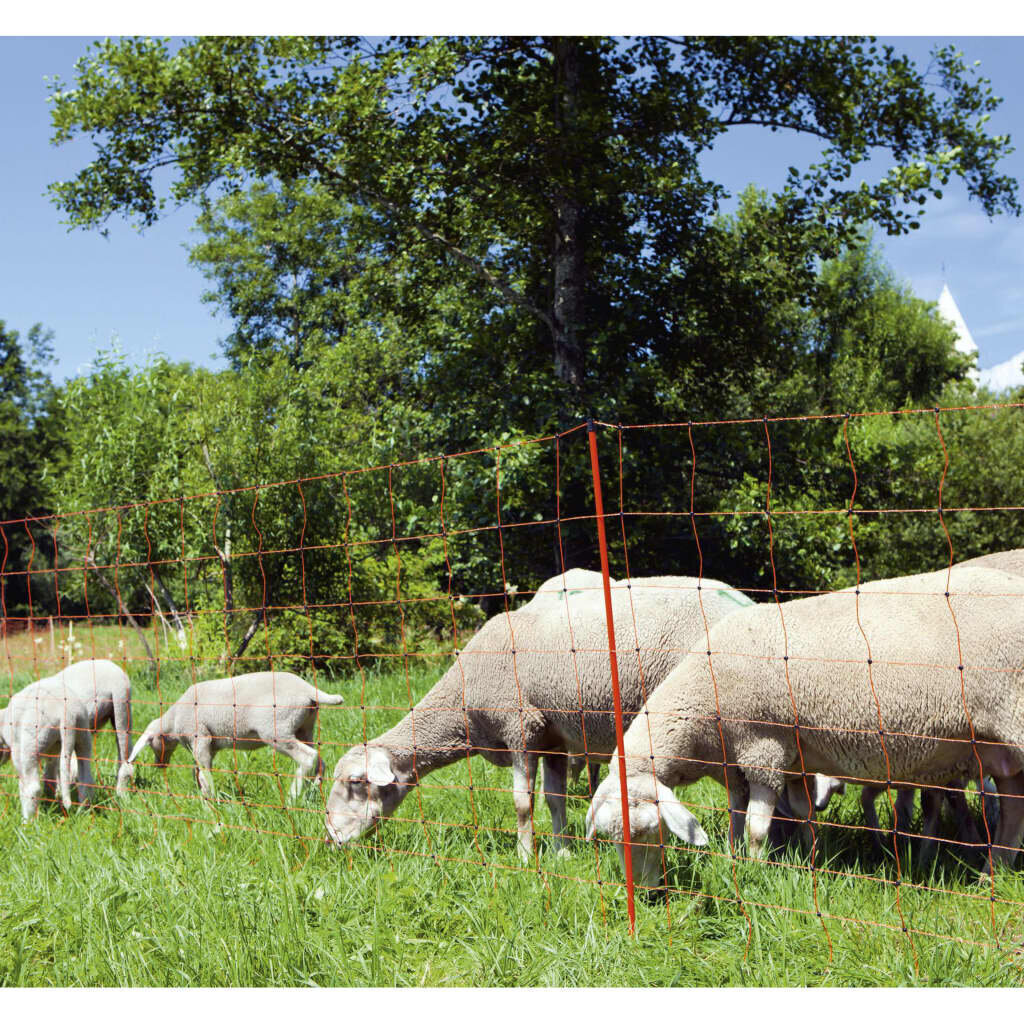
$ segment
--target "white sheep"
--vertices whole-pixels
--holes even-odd
[[[946,780],[946,789],[921,791],[922,818],[922,841],[918,862],[923,868],[932,860],[937,848],[935,837],[943,803],[948,804],[953,814],[958,839],[965,844],[977,846],[986,841],[966,800],[967,776]],[[1024,578],[1024,549],[1013,549],[988,554],[956,563],[956,567],[992,568]],[[893,805],[893,831],[898,835],[904,835],[913,818],[917,790],[911,786],[898,789]],[[863,786],[861,796],[862,811],[876,849],[882,850],[881,829],[875,806],[879,796],[885,792],[885,787]],[[983,788],[985,793],[983,820],[991,834],[998,823],[999,804],[991,795],[995,788],[990,780],[985,780]],[[807,805],[798,793],[791,803],[784,792],[776,813],[795,818],[806,817],[798,809]],[[826,794],[823,802],[815,799],[815,809],[820,812],[826,807],[833,793],[844,793],[845,786],[837,785]]]
[[[825,773],[842,781],[911,786],[941,785],[958,774],[978,774],[976,754],[999,788],[1001,812],[992,852],[995,862],[1013,863],[1024,829],[1024,638],[1024,579],[990,569],[955,568],[946,571],[868,583],[847,590],[743,610],[710,632],[711,657],[694,653],[683,660],[647,703],[648,715],[638,716],[626,735],[627,783],[631,806],[639,805],[631,840],[640,842],[639,875],[642,884],[657,884],[661,872],[659,820],[677,834],[695,831],[693,816],[677,806],[671,788],[709,775],[729,785],[732,836],[744,809],[751,854],[761,854],[779,793],[803,771]],[[622,842],[623,828],[616,764],[599,788],[587,816],[588,836],[600,833]],[[724,760],[709,663],[713,666],[726,750]],[[664,796],[674,801],[667,815],[653,801]],[[794,705],[799,718],[799,740],[794,724]]]
[[[137,741],[119,775],[119,784],[131,778],[136,760],[146,745],[152,747],[157,765],[165,767],[178,743],[185,745],[196,762],[196,780],[203,796],[213,799],[212,761],[217,752],[225,748],[252,749],[267,745],[293,759],[298,767],[289,793],[291,800],[299,797],[306,774],[314,772],[317,783],[323,776],[324,764],[313,743],[319,705],[344,704],[344,697],[319,690],[291,672],[263,671],[193,684],[158,718],[149,723]]]
[[[108,723],[112,724],[116,735],[118,770],[126,762],[131,748],[131,683],[126,673],[115,662],[105,659],[90,659],[72,664],[47,679],[55,681],[65,686],[84,703],[88,712],[91,728],[94,733]],[[118,794],[125,791],[119,777]]]
[[[427,773],[474,754],[512,770],[520,855],[526,860],[533,852],[533,800],[538,760],[544,763],[543,789],[550,810],[555,847],[562,851],[566,843],[566,778],[569,756],[586,754],[592,761],[607,761],[616,746],[604,594],[600,574],[573,569],[544,583],[526,606],[491,617],[456,656],[455,662],[401,722],[368,743],[351,748],[338,762],[327,806],[327,835],[338,845],[354,840],[393,814],[406,795]],[[721,581],[687,577],[655,577],[614,582],[612,593],[622,706],[627,724],[686,651],[705,647],[705,619],[710,626],[752,602]]]
[[[0,715],[0,764],[10,756],[18,780],[23,820],[27,821],[37,812],[42,792],[53,788],[58,776],[62,806],[68,811],[72,805],[71,789],[72,757],[77,755],[77,793],[80,804],[87,807],[92,801],[94,781],[91,771],[92,733],[88,708],[74,693],[55,678],[47,678],[31,684],[12,696],[10,702]],[[43,779],[40,775],[40,759],[45,759]]]

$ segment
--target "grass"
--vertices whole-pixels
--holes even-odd
[[[397,817],[359,847],[340,852],[323,844],[323,794],[311,788],[295,807],[282,806],[292,763],[265,750],[233,756],[225,751],[214,765],[220,801],[210,808],[198,800],[187,753],[179,749],[165,774],[141,758],[137,792],[121,806],[105,791],[97,808],[65,817],[50,807],[22,826],[9,762],[0,772],[0,981],[8,985],[327,986],[464,985],[1020,985],[1024,934],[1024,873],[998,872],[995,904],[972,868],[945,851],[928,875],[905,864],[899,887],[892,858],[876,855],[862,831],[837,826],[860,822],[856,793],[829,809],[817,864],[818,919],[808,861],[797,853],[775,854],[776,864],[733,863],[727,853],[723,790],[708,781],[685,792],[712,838],[704,853],[670,852],[672,895],[667,904],[637,900],[637,938],[627,934],[625,894],[615,850],[577,840],[568,859],[556,857],[542,836],[536,862],[524,870],[516,856],[509,773],[474,757],[472,794],[465,763],[436,772],[400,806]],[[436,678],[437,667],[370,676],[366,699],[392,708],[365,711],[367,733],[376,735]],[[345,693],[350,705],[321,711],[321,746],[328,765],[364,734],[357,679],[317,682]],[[179,669],[163,668],[159,677],[132,668],[137,734],[160,701],[171,701],[192,679]],[[106,729],[97,742],[98,769],[105,786],[114,782],[114,737]],[[570,813],[570,829],[582,837],[586,798],[577,786]],[[542,835],[550,828],[545,802],[538,798],[535,824]],[[21,665],[11,678],[16,689],[31,678]],[[902,932],[896,892],[909,932]]]

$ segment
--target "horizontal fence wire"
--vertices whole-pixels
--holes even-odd
[[[958,591],[958,563],[986,552],[969,547],[971,525],[995,516],[1013,547],[1024,547],[1024,492],[973,503],[962,484],[975,454],[960,443],[960,424],[1024,415],[1022,402],[972,406],[640,424],[587,421],[555,434],[456,453],[230,489],[0,521],[0,636],[6,672],[0,798],[3,816],[60,814],[97,805],[127,823],[245,832],[291,839],[308,853],[329,840],[339,860],[407,858],[536,876],[547,897],[554,883],[585,883],[610,927],[642,897],[641,925],[663,910],[670,939],[697,907],[743,929],[748,956],[759,920],[813,922],[831,960],[867,929],[903,944],[915,967],[939,946],[995,951],[1019,967],[1023,890],[1000,864],[1017,853],[1024,810],[1024,735],[992,732],[996,712],[979,693],[1011,694],[1024,709],[1024,665],[979,636],[966,597],[998,620],[1010,606],[1024,610],[1024,564],[967,595]],[[943,607],[949,643],[942,649],[908,642],[905,654],[873,625],[922,598],[913,572],[945,571],[929,595]],[[809,637],[797,610],[802,599],[818,600],[857,632],[858,651]],[[927,675],[947,681],[919,701],[955,691],[957,704],[889,721],[895,690]],[[871,764],[834,763],[848,792],[813,810],[823,750],[859,750],[877,744]],[[131,681],[129,739],[118,747],[113,708],[97,658],[112,661]],[[706,845],[679,839],[656,795],[664,779],[706,834]],[[752,843],[758,787],[770,778],[778,795],[766,844]],[[754,714],[736,696],[736,679],[770,677],[777,698]],[[620,832],[602,826],[594,791],[611,761]],[[911,481],[875,458],[883,443],[920,446]],[[740,625],[755,605],[777,641],[766,653]],[[831,462],[809,468],[803,452],[811,431],[826,431]],[[674,704],[664,694],[689,684],[670,670],[684,661],[703,690]],[[75,697],[68,697],[68,667],[88,662]],[[916,432],[889,442],[872,431],[878,423]],[[877,584],[902,551],[914,568]],[[292,673],[321,692],[316,699],[289,689]],[[681,751],[664,739],[684,732],[702,738]],[[864,677],[856,697],[837,683],[856,671]],[[928,770],[913,771],[908,750],[927,750]],[[784,764],[771,754],[781,736],[794,752]],[[738,757],[739,736],[765,737]]]

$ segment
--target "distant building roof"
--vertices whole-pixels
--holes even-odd
[[[938,303],[939,313],[953,325],[957,335],[955,346],[958,351],[965,354],[978,354],[978,348],[950,291],[948,285],[944,284]]]

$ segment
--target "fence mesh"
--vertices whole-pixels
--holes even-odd
[[[340,856],[415,857],[590,885],[606,921],[610,893],[626,890],[629,928],[635,923],[634,891],[671,914],[698,899],[740,915],[751,941],[759,914],[816,916],[830,951],[836,930],[895,932],[916,957],[921,943],[1019,950],[1022,902],[994,865],[1020,841],[993,819],[1024,815],[1020,777],[998,780],[1000,800],[982,799],[997,747],[1019,768],[1024,750],[975,727],[971,688],[1002,677],[1011,694],[1022,694],[1020,665],[965,660],[953,565],[980,552],[964,540],[982,515],[1002,523],[1008,548],[1024,546],[1024,504],[965,503],[951,485],[951,465],[977,476],[974,451],[948,443],[948,423],[1024,416],[1020,404],[652,424],[581,423],[559,434],[453,454],[218,492],[3,522],[0,597],[9,702],[29,684],[87,659],[111,659],[132,679],[133,742],[195,683],[235,678],[229,693],[188,704],[195,728],[171,738],[224,749],[204,777],[185,750],[158,769],[154,744],[138,752],[125,796],[114,794],[121,755],[111,734],[99,733],[92,757],[96,785],[73,794],[118,814],[257,832],[321,844],[332,785],[347,801],[337,817]],[[713,757],[686,756],[688,774],[715,777],[681,791],[679,798],[707,832],[707,845],[680,841],[659,817],[655,831],[624,846],[624,871],[612,836],[584,840],[584,820],[598,777],[590,766],[616,760],[621,813],[648,811],[627,799],[622,736],[641,714],[670,669],[691,651],[705,659],[711,688],[705,717],[718,739]],[[945,569],[949,654],[928,664],[882,657],[861,615],[879,595],[862,589],[903,545],[913,548],[917,571]],[[821,646],[813,657],[787,627],[793,599],[842,593],[863,640],[863,685],[875,716],[869,727],[844,719],[838,694],[833,721],[803,706],[790,672],[827,679],[851,661]],[[769,605],[777,610],[787,702],[783,713],[742,720],[718,690],[725,663],[765,660],[723,626],[722,603]],[[755,853],[742,836],[748,774],[773,767],[736,758],[728,736],[744,723],[783,729],[794,737],[796,760],[783,772],[791,800],[776,807],[771,844]],[[915,732],[885,718],[879,687],[910,669],[956,674],[966,730]],[[884,774],[838,765],[851,790],[815,815],[791,805],[813,806],[817,763],[804,755],[823,731],[841,743],[869,733],[878,740]],[[970,750],[973,770],[958,778],[903,779],[893,765],[891,750],[905,743]],[[931,451],[916,463],[914,488],[892,463],[879,470],[877,422],[931,435]],[[326,704],[292,733],[293,714],[307,706],[283,687],[287,672],[346,702]],[[27,754],[0,772],[4,815],[20,814]],[[826,436],[830,463],[814,467],[815,493],[800,493],[806,439]],[[661,629],[655,607],[695,607],[693,636]],[[854,884],[866,892],[864,917],[833,909],[832,895]],[[967,813],[971,832],[926,812],[947,798]],[[941,871],[919,864],[922,829],[934,832]],[[897,819],[902,795],[921,788],[921,819]],[[59,775],[57,740],[40,752],[43,784]],[[1022,588],[996,586],[980,600],[1024,603]],[[660,863],[656,885],[634,877],[635,859]],[[269,689],[245,690],[239,678],[270,670]],[[52,783],[44,788],[41,815],[61,806]],[[37,699],[31,711],[37,733],[52,710]],[[651,768],[675,755],[657,748],[648,729]],[[880,795],[881,818],[852,793]],[[924,909],[941,898],[946,926]],[[70,729],[91,732],[97,721],[74,719]],[[330,773],[343,756],[349,766],[336,783]],[[756,872],[785,879],[766,890]]]

